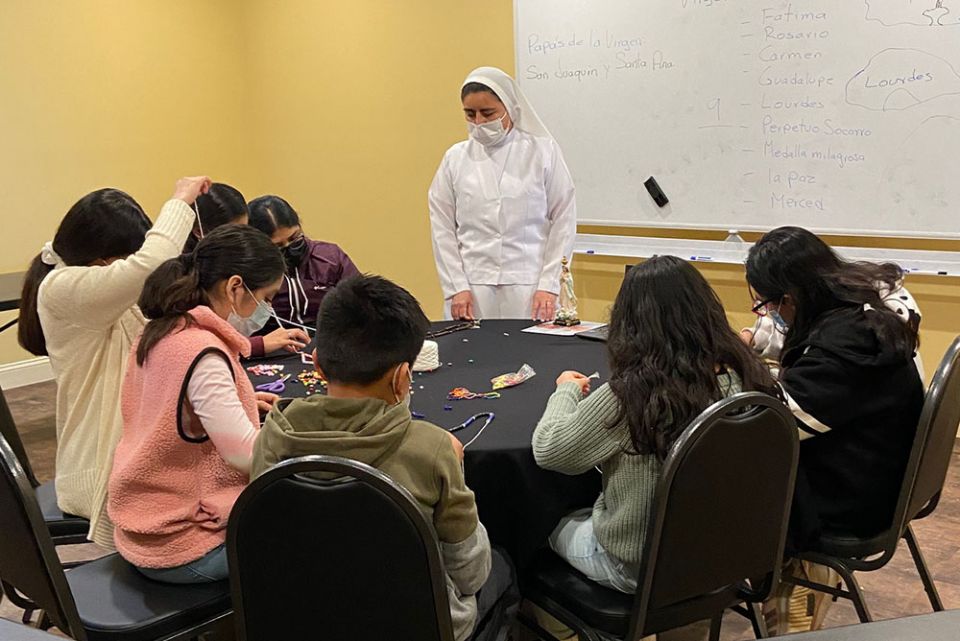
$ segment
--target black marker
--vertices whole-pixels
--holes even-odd
[[[655,178],[651,176],[644,183],[644,185],[650,195],[658,206],[659,207],[665,207],[669,202],[669,200],[658,184]]]

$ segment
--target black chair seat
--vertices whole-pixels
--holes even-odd
[[[89,521],[81,517],[62,513],[57,504],[55,482],[50,481],[35,488],[35,493],[44,519],[50,531],[51,535],[55,539],[62,537],[86,537],[89,530]]]
[[[225,580],[214,583],[187,585],[171,585],[150,580],[141,574],[117,554],[112,554],[78,567],[65,573],[89,641],[149,641],[166,637],[194,625],[199,620],[211,618],[230,609],[229,583]]]
[[[810,544],[809,549],[805,551],[852,559],[862,559],[882,553],[886,549],[889,534],[886,530],[870,538],[864,538],[849,534],[825,532],[818,539]]]
[[[636,595],[623,593],[600,585],[590,580],[550,550],[541,550],[537,555],[527,576],[523,586],[523,592],[536,593],[550,599],[577,616],[591,627],[621,637],[626,634]]]
[[[590,580],[550,550],[541,550],[535,560],[532,571],[528,578],[531,582],[529,589],[536,592],[538,596],[547,597],[578,617],[592,628],[619,637],[626,636],[635,596],[601,586]],[[744,599],[740,586],[730,586],[698,598],[650,610],[647,615],[644,627],[645,634],[652,634],[676,628],[691,621],[711,618],[717,612],[741,603]]]

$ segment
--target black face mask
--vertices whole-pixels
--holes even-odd
[[[296,269],[301,263],[307,249],[305,239],[302,238],[297,241],[289,245],[282,250],[285,261],[288,268],[290,270]]]

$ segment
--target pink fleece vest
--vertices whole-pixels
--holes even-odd
[[[254,390],[239,361],[240,355],[249,355],[249,341],[208,308],[201,306],[189,312],[197,323],[165,336],[151,350],[143,367],[136,365],[137,343],[133,347],[122,389],[121,407],[123,420],[123,432],[116,449],[109,485],[109,515],[115,525],[115,544],[122,556],[136,566],[150,568],[175,567],[196,560],[224,542],[228,517],[235,500],[248,482],[247,476],[226,464],[208,437],[194,438],[189,435],[200,431],[181,424],[181,407],[186,401],[186,385],[193,368],[203,355],[212,352],[222,353],[231,365],[238,395],[251,421],[259,424]]]

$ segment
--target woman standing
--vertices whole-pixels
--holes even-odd
[[[489,318],[533,318],[541,321],[554,319],[562,258],[570,255],[577,226],[574,186],[560,149],[511,76],[494,67],[482,67],[471,72],[461,87],[461,99],[470,137],[447,150],[428,193],[436,263],[446,304],[446,316],[458,319]]]

